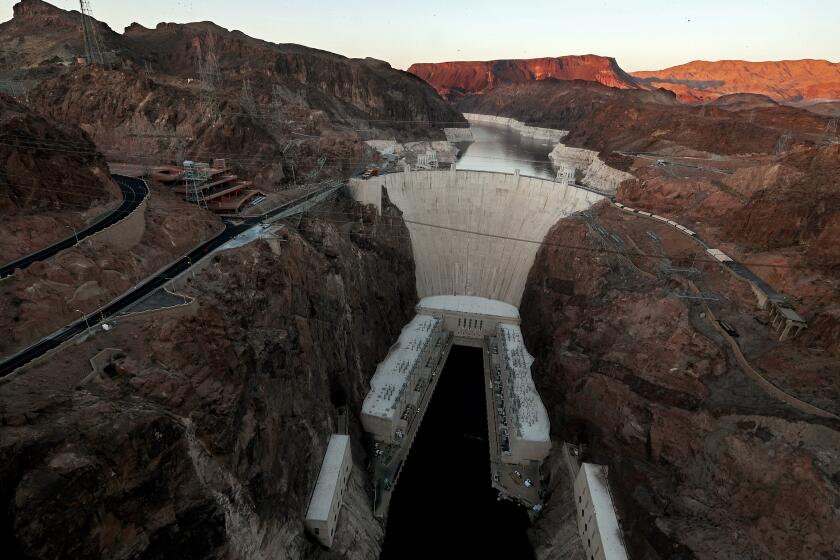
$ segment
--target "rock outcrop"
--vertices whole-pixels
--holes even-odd
[[[609,166],[601,159],[596,151],[569,147],[564,144],[558,144],[549,155],[554,167],[571,166],[582,172],[581,184],[608,193],[615,193],[621,183],[634,178],[631,174]]]
[[[697,61],[661,70],[632,72],[633,77],[651,87],[661,87],[675,92],[681,100],[688,102],[700,102],[715,99],[723,95],[737,93],[753,93],[766,95],[779,102],[796,103],[807,101],[840,99],[840,64],[822,60],[805,59],[759,62],[751,62],[739,60]]]
[[[150,152],[159,164],[191,158],[199,162],[221,156],[265,189],[311,177],[344,175],[365,164],[369,155],[362,146],[362,130],[366,139],[396,137],[399,141],[444,140],[443,127],[466,122],[421,79],[374,59],[352,59],[299,45],[273,44],[206,22],[184,24],[162,23],[151,30],[135,23],[118,35],[97,22],[114,64],[104,68],[79,67],[72,52],[78,49],[68,38],[68,33],[82,34],[69,23],[80,17],[38,0],[25,0],[15,8],[15,19],[0,25],[0,45],[24,38],[4,60],[5,74],[26,83],[34,107],[58,120],[83,126],[102,151],[112,158],[148,162]],[[44,57],[54,62],[39,64]]]
[[[773,400],[743,374],[699,306],[668,295],[681,289],[684,280],[654,276],[646,259],[599,253],[598,233],[581,219],[558,223],[539,252],[522,305],[523,328],[530,351],[535,354],[535,380],[551,416],[555,437],[587,444],[587,460],[609,465],[611,486],[634,558],[738,558],[742,559],[833,558],[840,547],[838,513],[840,460],[834,450],[840,443],[840,423],[809,416]],[[543,524],[533,538],[544,558],[565,546],[560,524],[554,533]],[[594,218],[612,229],[617,222],[602,208]],[[657,227],[645,221],[636,232],[636,243],[643,243],[647,230]],[[557,517],[562,507],[551,500],[544,515]],[[671,243],[664,228],[655,230],[664,243]]]
[[[35,263],[0,282],[0,356],[7,356],[79,319],[81,313],[90,314],[132,288],[152,274],[191,251],[194,247],[218,234],[223,228],[221,220],[195,205],[186,202],[178,195],[156,187],[148,200],[141,220],[145,222],[144,231],[137,244],[115,246],[97,236],[89,237],[80,244],[59,253],[53,258]],[[17,221],[29,231],[40,226],[47,218],[38,214]],[[73,234],[69,227],[54,233],[62,238]]]
[[[82,130],[72,125],[63,125],[39,115],[7,96],[0,94],[0,228],[0,263],[6,263],[72,234],[72,229],[85,226],[79,215],[89,212],[95,216],[98,209],[123,198],[118,188],[111,180],[104,158],[97,152],[94,144]]]
[[[403,222],[391,206],[383,218],[345,202],[337,202],[335,218],[345,216],[346,223],[304,218],[298,231],[288,229],[262,241],[218,255],[188,284],[200,307],[193,317],[158,315],[119,322],[113,330],[63,352],[60,358],[37,366],[0,386],[0,481],[0,543],[8,557],[161,558],[374,558],[378,554],[383,528],[372,518],[361,426],[356,415],[376,365],[412,314],[416,298],[411,252]],[[355,465],[332,551],[326,551],[304,536],[302,521],[330,433],[335,430],[338,408],[349,410]],[[88,378],[90,358],[101,348],[121,349],[100,376]]]
[[[501,85],[485,95],[466,97],[455,105],[465,113],[473,112],[514,118],[530,125],[570,130],[563,143],[598,151],[605,155],[616,150],[654,152],[688,148],[701,152],[727,155],[738,154],[772,153],[786,131],[792,132],[789,148],[799,144],[813,145],[815,137],[824,132],[828,119],[802,109],[784,106],[754,108],[747,112],[712,106],[700,108],[682,105],[672,93],[661,90],[655,91],[622,90],[588,82],[543,81],[530,83]]]
[[[408,70],[435,87],[442,96],[453,102],[467,96],[484,94],[500,85],[545,80],[585,80],[620,89],[642,89],[635,79],[620,68],[614,58],[590,55],[534,59],[429,63],[415,63]]]

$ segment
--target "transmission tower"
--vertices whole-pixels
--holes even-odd
[[[27,100],[28,98],[23,82],[12,80],[0,80],[0,92],[15,98],[22,98]]]
[[[833,117],[828,123],[826,127],[824,136],[821,142],[821,145],[829,145],[835,143],[836,141],[838,126],[838,117]]]
[[[104,67],[104,61],[102,45],[91,12],[90,4],[89,0],[80,0],[80,8],[84,38],[86,60],[88,64],[97,64]]]
[[[256,112],[257,107],[251,87],[250,80],[246,79],[243,83],[240,99],[240,103],[243,110],[248,114],[253,116]]]
[[[215,54],[215,39],[213,33],[208,33],[206,41],[206,55],[202,55],[201,43],[198,44],[198,59],[202,104],[204,111],[207,113],[210,120],[214,120],[218,115],[219,108],[218,106],[217,89],[221,84],[221,74],[219,68],[218,61]]]
[[[284,124],[285,120],[283,114],[283,108],[284,104],[283,99],[283,93],[282,88],[276,84],[273,86],[272,99],[272,114],[277,124]]]
[[[792,133],[787,129],[780,137],[777,143],[774,151],[776,155],[780,155],[786,152],[792,138]]]

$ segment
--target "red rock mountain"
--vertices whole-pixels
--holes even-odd
[[[584,80],[597,82],[607,86],[623,89],[640,89],[639,85],[635,79],[619,67],[614,58],[591,55],[533,59],[460,62],[424,63],[413,64],[408,71],[418,76],[436,88],[441,95],[451,101],[457,100],[468,95],[483,94],[501,84],[520,83],[552,79],[559,80]]]
[[[840,99],[840,64],[822,60],[805,59],[762,62],[750,62],[738,60],[726,60],[713,62],[697,61],[657,71],[643,71],[631,73],[635,78],[650,87],[661,87],[675,92],[681,100],[689,102],[702,102],[718,98],[723,95],[735,93],[753,93],[766,95],[777,101],[789,103]]]

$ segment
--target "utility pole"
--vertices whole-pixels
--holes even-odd
[[[80,241],[79,240],[78,233],[75,228],[69,225],[65,225],[67,228],[72,230],[75,238],[76,244],[77,245],[79,245]]]
[[[84,312],[79,309],[75,310],[81,314],[86,326],[89,337],[93,335],[90,324],[87,317]]]
[[[104,66],[104,60],[101,43],[91,12],[90,4],[89,0],[80,0],[80,8],[85,47],[85,53],[87,64]]]

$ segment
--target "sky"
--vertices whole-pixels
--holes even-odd
[[[615,57],[621,67],[628,71],[660,69],[694,60],[744,59],[753,61],[810,58],[840,61],[840,0],[692,0],[579,1],[553,0],[427,0],[423,2],[368,0],[145,0],[139,3],[122,0],[89,0],[94,16],[120,32],[133,21],[151,27],[162,21],[182,23],[209,20],[231,30],[238,29],[254,37],[280,43],[296,43],[352,57],[375,57],[403,69],[415,62],[545,57],[572,54],[596,54]],[[0,0],[0,20],[11,18],[13,0]],[[78,9],[78,0],[52,0],[53,4],[66,9]]]

